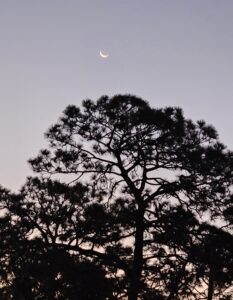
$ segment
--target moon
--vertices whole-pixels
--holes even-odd
[[[106,54],[101,51],[99,53],[100,57],[105,59],[109,57],[109,54]]]

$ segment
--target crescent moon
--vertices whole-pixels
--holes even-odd
[[[109,56],[109,54],[104,54],[101,50],[99,53],[100,57],[104,58],[108,58]]]

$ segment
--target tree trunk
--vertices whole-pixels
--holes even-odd
[[[140,283],[141,276],[143,264],[143,239],[144,227],[143,223],[144,211],[139,209],[138,208],[136,223],[135,244],[134,253],[133,264],[131,272],[130,284],[129,291],[128,300],[137,300],[141,288]]]
[[[208,289],[208,293],[207,300],[211,300],[213,299],[214,287],[214,269],[213,265],[210,265],[209,276]]]

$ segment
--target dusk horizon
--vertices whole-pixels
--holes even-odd
[[[107,0],[92,1],[76,0],[9,0],[0,2],[0,132],[1,136],[0,161],[0,300],[233,300],[233,120],[233,1],[205,0],[127,0],[123,1]]]

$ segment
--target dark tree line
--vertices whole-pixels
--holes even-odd
[[[59,120],[46,134],[49,144],[48,149],[42,150],[36,158],[29,160],[33,170],[38,173],[38,177],[29,178],[19,193],[15,194],[3,188],[1,190],[0,239],[0,298],[19,300],[39,299],[82,300],[94,299],[98,300],[111,299],[145,300],[152,299],[162,300],[195,299],[232,299],[233,287],[233,199],[232,195],[233,167],[233,153],[220,144],[216,130],[202,121],[195,123],[183,117],[182,109],[171,107],[160,109],[151,108],[148,103],[139,98],[128,95],[119,95],[111,98],[104,96],[96,102],[88,100],[83,101],[82,107],[68,106]]]

